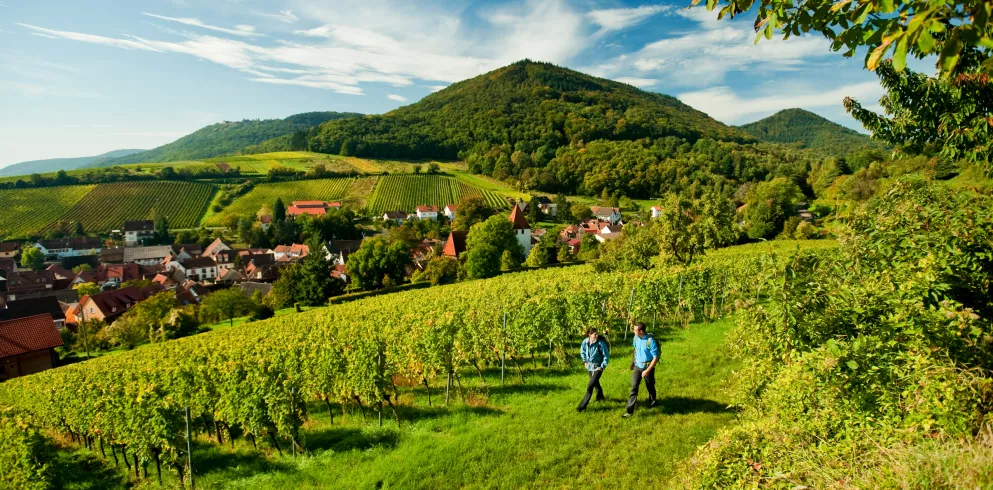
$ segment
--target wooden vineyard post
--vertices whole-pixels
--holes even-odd
[[[679,284],[677,296],[677,302],[676,306],[677,312],[677,323],[682,324],[681,299],[681,294],[683,286],[683,279],[681,273],[679,276]]]
[[[633,287],[631,291],[629,299],[629,303],[627,313],[627,319],[626,326],[623,339],[626,341],[627,334],[631,327],[632,323],[632,317],[631,317],[635,288]]]
[[[187,458],[187,465],[189,469],[190,488],[195,490],[194,473],[192,462],[191,437],[190,426],[190,409],[188,405],[185,409],[186,427]]]
[[[505,386],[504,385],[505,366],[506,354],[506,334],[507,316],[506,311],[504,311],[503,318],[502,338],[501,355],[501,387]]]
[[[382,356],[382,351],[380,350],[378,357],[379,384],[380,392],[381,393],[383,392],[382,379],[383,375]],[[382,417],[383,408],[382,399],[380,399],[378,405],[378,423],[381,428],[383,424]]]

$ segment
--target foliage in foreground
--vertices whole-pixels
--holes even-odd
[[[31,421],[31,417],[19,410],[6,408],[0,410],[0,487],[22,489],[45,489],[49,487],[50,477],[46,461],[50,459],[52,450],[45,439]]]
[[[822,488],[844,484],[876,486],[892,468],[892,453],[909,460],[916,454],[949,450],[935,441],[970,438],[982,429],[993,406],[993,351],[991,285],[993,277],[993,206],[988,198],[969,193],[949,191],[930,184],[900,182],[869,205],[851,224],[851,231],[837,256],[799,257],[767,279],[769,303],[747,305],[729,342],[745,366],[735,382],[735,400],[744,410],[742,425],[723,432],[699,452],[693,463],[691,487],[749,487],[755,485],[791,488],[800,485]],[[943,484],[935,478],[924,486]]]

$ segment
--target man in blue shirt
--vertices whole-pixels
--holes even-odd
[[[597,329],[591,328],[587,331],[587,336],[581,344],[580,354],[589,375],[589,380],[585,395],[577,409],[580,413],[585,410],[594,391],[597,393],[596,400],[601,401],[605,399],[602,388],[599,382],[603,372],[609,361],[609,345],[603,337],[599,336]]]
[[[634,325],[634,331],[635,335],[633,341],[634,351],[631,366],[632,372],[632,385],[624,417],[629,417],[633,414],[641,381],[643,378],[648,394],[649,407],[654,407],[656,403],[655,374],[654,369],[659,360],[660,350],[658,342],[653,335],[646,333],[644,324],[639,322]]]

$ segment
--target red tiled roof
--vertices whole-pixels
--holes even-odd
[[[419,205],[421,206],[417,206],[416,211],[420,213],[424,213],[433,212],[437,213],[438,211],[438,207],[434,205]]]
[[[140,290],[134,287],[130,287],[96,294],[91,296],[85,296],[81,298],[76,310],[77,316],[80,308],[84,307],[87,303],[87,299],[92,300],[95,305],[103,314],[108,319],[122,314],[134,305],[163,290],[162,286],[157,284],[156,285],[146,288]]]
[[[521,211],[519,206],[514,206],[509,218],[512,224],[514,229],[530,229],[530,226],[522,210]]]
[[[446,209],[451,211],[453,212],[457,211],[458,207],[458,205],[454,204],[448,204],[447,206],[446,204]]]
[[[130,231],[154,231],[154,225],[153,221],[149,220],[138,220],[136,221],[125,221],[123,227],[123,231],[127,232]]]
[[[14,356],[35,351],[57,347],[63,345],[60,335],[51,316],[46,314],[0,322],[0,358]]]
[[[214,259],[210,257],[192,257],[194,258],[185,259],[180,262],[185,269],[196,268],[204,268],[215,267],[216,263]]]
[[[444,255],[457,258],[460,255],[466,250],[466,239],[468,235],[468,231],[451,231],[444,248],[443,253]]]
[[[323,207],[304,207],[292,205],[287,208],[287,215],[293,216],[306,215],[322,216],[327,214],[327,210]]]
[[[20,246],[20,242],[0,242],[0,252],[7,253],[11,253],[19,250]]]

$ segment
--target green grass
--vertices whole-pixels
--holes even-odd
[[[215,189],[212,185],[200,183],[155,181],[156,182],[123,182],[98,185],[58,219],[73,222],[80,221],[87,232],[91,233],[108,231],[121,228],[126,220],[151,219],[153,212],[167,217],[171,228],[179,229],[196,227],[207,208]]]
[[[370,204],[371,211],[378,214],[386,211],[397,210],[413,212],[418,205],[435,205],[441,208],[448,204],[457,204],[462,198],[473,195],[482,195],[492,207],[500,209],[509,207],[505,199],[500,195],[492,191],[481,189],[458,179],[441,175],[398,175],[392,174],[380,177]]]
[[[24,238],[36,234],[51,223],[55,221],[80,201],[88,193],[94,189],[94,185],[81,185],[40,188],[0,190],[0,238]]]
[[[272,207],[277,198],[281,198],[287,208],[293,200],[312,200],[335,201],[339,200],[345,196],[348,186],[353,180],[348,178],[334,178],[259,184],[246,194],[236,199],[227,207],[221,211],[210,215],[204,222],[208,225],[220,225],[227,215],[236,215],[254,217],[262,206]]]
[[[695,324],[686,329],[655,331],[662,344],[662,359],[656,376],[661,406],[650,410],[643,406],[644,390],[634,418],[620,418],[630,384],[630,340],[613,339],[613,359],[602,380],[608,401],[592,404],[584,414],[574,410],[585,389],[586,377],[577,358],[570,367],[547,369],[524,358],[524,385],[509,361],[505,387],[500,387],[498,365],[485,370],[487,388],[472,369],[460,373],[468,402],[463,404],[454,388],[450,405],[444,408],[444,386],[431,386],[433,407],[428,405],[424,386],[396,381],[400,387],[399,426],[386,408],[382,429],[377,424],[375,410],[368,408],[365,421],[355,406],[344,415],[336,404],[333,425],[322,402],[313,404],[301,437],[309,453],[296,459],[289,455],[287,443],[282,440],[283,456],[260,438],[258,451],[246,439],[236,439],[233,446],[209,443],[206,434],[196,436],[193,459],[199,488],[295,489],[300,488],[668,488],[679,479],[678,465],[720,428],[734,422],[734,413],[726,409],[728,399],[722,390],[736,365],[729,360],[723,337],[734,322],[724,320],[710,324]],[[123,488],[129,479],[122,468],[116,471],[116,480],[88,475],[73,488]],[[94,454],[80,448],[70,457],[89,462]],[[153,463],[142,487],[155,488]],[[166,473],[164,487],[176,488],[175,473]],[[570,350],[578,350],[578,337]]]

